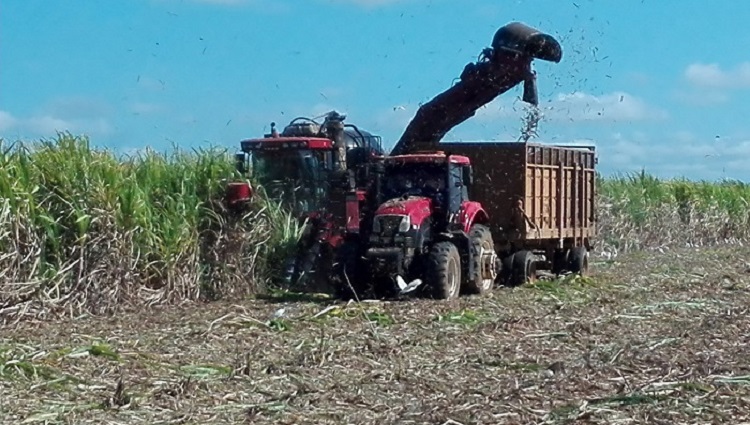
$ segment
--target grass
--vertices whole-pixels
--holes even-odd
[[[750,235],[750,185],[740,181],[690,181],[686,179],[661,180],[642,172],[598,180],[598,215],[602,246],[606,249],[612,249],[621,252],[650,248],[665,248],[677,246],[703,246],[721,243],[734,243],[747,240]]]
[[[124,305],[134,307],[187,300],[211,299],[255,293],[277,270],[283,251],[296,236],[296,222],[279,206],[260,197],[245,217],[233,217],[225,211],[222,199],[225,181],[239,177],[235,173],[231,156],[225,151],[215,149],[161,153],[149,150],[136,156],[119,158],[110,151],[93,149],[87,138],[61,133],[56,139],[10,146],[0,143],[0,314],[29,313],[34,300],[41,300],[47,309],[58,309],[76,315],[86,312],[108,312]]]
[[[464,297],[450,302],[424,300],[322,305],[317,300],[291,299],[220,300],[209,304],[186,304],[156,311],[124,312],[116,320],[63,318],[57,321],[22,321],[0,333],[0,363],[7,365],[0,375],[0,423],[258,423],[360,423],[364,424],[427,423],[559,424],[570,423],[746,423],[750,418],[744,404],[750,397],[745,337],[750,321],[746,313],[750,291],[727,291],[715,283],[727,278],[746,283],[750,281],[744,265],[750,254],[748,247],[698,248],[681,248],[645,255],[623,254],[612,266],[593,270],[591,282],[571,280],[558,283],[589,302],[573,303],[535,296],[548,290],[547,286],[500,287],[487,296]],[[270,324],[275,320],[286,325],[282,332]],[[701,274],[701,280],[683,280],[683,276]],[[116,355],[76,355],[91,351]]]
[[[239,177],[234,170],[233,158],[226,150],[217,148],[161,153],[149,150],[135,156],[120,157],[107,150],[93,148],[87,138],[62,133],[53,139],[10,146],[0,140],[0,318],[66,314],[105,313],[194,300],[238,299],[250,295],[266,296],[284,302],[296,297],[301,301],[312,297],[270,288],[300,231],[295,219],[279,205],[266,199],[261,190],[250,211],[240,218],[226,212],[222,200],[225,181]],[[597,180],[599,230],[597,252],[608,255],[632,251],[743,242],[750,236],[750,186],[740,182],[693,182],[685,180],[659,180],[643,172]],[[555,297],[587,284],[575,281],[564,289],[540,284],[539,289]],[[375,317],[374,322],[386,325],[389,320]]]

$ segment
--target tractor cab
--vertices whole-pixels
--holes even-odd
[[[380,195],[381,201],[385,201],[384,205],[409,204],[408,200],[426,199],[430,201],[430,208],[436,214],[431,218],[440,222],[432,224],[442,227],[447,226],[451,216],[458,213],[462,205],[468,198],[468,187],[471,183],[471,166],[468,157],[457,155],[447,155],[442,152],[430,152],[386,157],[383,162],[384,174],[382,179]],[[433,212],[427,210],[427,215]],[[415,214],[422,214],[416,210]]]

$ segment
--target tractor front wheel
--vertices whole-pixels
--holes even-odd
[[[427,267],[426,280],[427,286],[432,293],[433,298],[446,300],[458,298],[460,292],[461,280],[461,267],[460,256],[457,247],[451,242],[443,241],[435,244],[430,250]]]

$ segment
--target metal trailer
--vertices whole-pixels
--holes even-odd
[[[440,144],[440,149],[447,153],[464,155],[470,158],[473,170],[473,181],[469,189],[470,198],[481,203],[489,217],[489,224],[498,255],[503,263],[502,278],[520,283],[534,279],[538,268],[548,269],[555,273],[567,271],[584,274],[588,267],[588,251],[592,249],[597,232],[595,208],[596,186],[596,154],[594,146],[565,146],[523,142],[513,143],[473,143],[454,142]],[[511,270],[523,265],[525,270]]]

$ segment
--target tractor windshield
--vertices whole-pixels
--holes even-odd
[[[327,181],[323,174],[326,167],[326,152],[304,149],[302,150],[265,151],[255,151],[252,155],[252,173],[255,178],[271,198],[282,202],[285,206],[290,207],[297,214],[317,210],[326,199],[328,192]]]
[[[435,198],[443,194],[446,186],[446,166],[443,164],[425,163],[408,163],[404,164],[395,164],[387,167],[383,187],[384,195],[389,199],[405,196],[422,196]]]

